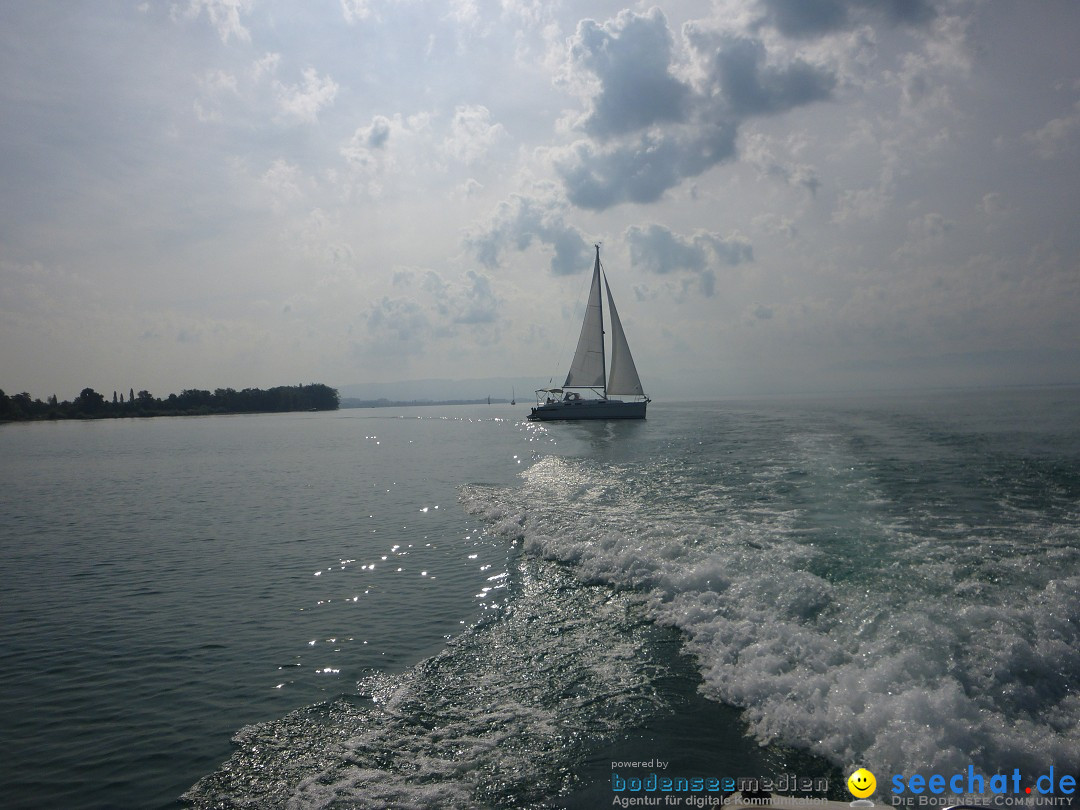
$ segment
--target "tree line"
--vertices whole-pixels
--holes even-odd
[[[109,418],[216,414],[335,410],[339,407],[338,390],[322,384],[301,385],[295,386],[280,386],[268,389],[246,388],[240,391],[230,388],[219,388],[214,391],[187,389],[164,398],[156,398],[145,390],[129,389],[126,400],[123,392],[113,391],[111,399],[91,388],[84,388],[74,400],[59,402],[54,394],[42,402],[26,392],[9,396],[0,389],[0,421],[59,419]]]

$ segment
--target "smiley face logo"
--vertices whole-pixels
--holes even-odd
[[[847,783],[850,793],[858,798],[865,798],[873,794],[876,788],[876,780],[874,775],[868,770],[864,768],[860,768],[850,775]]]

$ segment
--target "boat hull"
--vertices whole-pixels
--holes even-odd
[[[627,402],[618,400],[581,399],[569,401],[563,400],[534,406],[527,418],[531,421],[566,421],[591,420],[645,419],[647,401],[635,402]]]

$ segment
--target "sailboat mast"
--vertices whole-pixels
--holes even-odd
[[[608,386],[604,337],[605,333],[604,328],[602,295],[599,310],[600,331],[601,337],[600,343],[601,365],[601,371],[603,383],[603,394],[602,398],[606,400],[608,396],[607,390]],[[594,276],[599,279],[601,272],[601,268],[599,256],[600,246],[598,242],[595,246],[596,254],[594,272]]]

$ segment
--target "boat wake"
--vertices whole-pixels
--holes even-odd
[[[450,642],[443,652],[398,675],[376,675],[358,684],[358,694],[294,712],[279,720],[245,727],[235,736],[236,752],[218,771],[201,780],[182,797],[194,807],[239,808],[355,806],[409,808],[549,807],[556,797],[572,790],[585,753],[600,740],[641,723],[660,708],[652,684],[665,663],[652,641],[655,632],[635,598],[603,588],[583,588],[564,567],[522,556],[489,617]]]
[[[522,490],[468,489],[464,498],[467,510],[484,517],[497,534],[523,538],[525,551],[571,565],[580,579],[642,594],[651,620],[679,629],[700,668],[704,695],[740,708],[752,734],[762,743],[777,742],[807,750],[843,767],[865,765],[878,772],[954,772],[972,765],[986,773],[1018,767],[1026,773],[1044,773],[1052,765],[1073,763],[1080,748],[1080,700],[1074,680],[1080,669],[1080,578],[1060,573],[1076,569],[1078,551],[1069,545],[997,544],[994,558],[966,543],[931,542],[887,526],[864,527],[864,537],[882,536],[885,550],[865,538],[861,550],[829,548],[829,538],[817,535],[807,543],[798,508],[778,510],[764,499],[689,476],[678,458],[622,467],[549,456],[526,471]],[[786,487],[790,467],[758,473]],[[881,492],[863,491],[859,498],[881,499]]]

